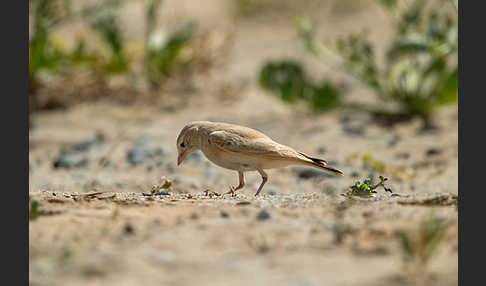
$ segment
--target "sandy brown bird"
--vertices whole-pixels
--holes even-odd
[[[278,143],[259,131],[247,127],[224,123],[204,121],[196,121],[188,124],[182,129],[177,139],[178,158],[177,163],[179,165],[190,154],[200,149],[210,161],[221,167],[237,171],[239,175],[239,185],[231,190],[227,193],[232,193],[244,187],[244,172],[251,171],[258,171],[261,175],[263,180],[255,195],[256,196],[260,193],[268,178],[265,169],[280,168],[292,165],[304,165],[320,169],[331,174],[343,176],[342,172],[338,170],[327,166],[326,160],[311,157],[301,152],[296,151],[292,148]]]

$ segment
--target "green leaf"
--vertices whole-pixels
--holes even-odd
[[[456,103],[458,102],[458,70],[457,68],[452,72],[451,72],[447,78],[446,77],[445,82],[443,86],[438,92],[436,102],[437,105],[442,105]]]
[[[339,103],[339,93],[337,89],[332,85],[328,82],[326,82],[321,86],[313,90],[315,91],[311,100],[313,111],[324,111],[336,107]]]
[[[153,47],[148,49],[149,67],[149,74],[152,81],[155,82],[159,81],[162,76],[169,76],[174,64],[183,48],[188,44],[194,33],[197,27],[196,22],[190,21],[184,24],[179,30],[172,34],[166,42],[159,47]]]
[[[387,52],[387,60],[394,61],[403,56],[410,56],[416,53],[424,53],[429,52],[431,48],[430,44],[424,36],[418,35],[411,36],[403,36],[399,38],[394,42],[392,43]]]
[[[387,9],[390,10],[394,10],[396,8],[397,4],[397,0],[379,0],[379,3]]]
[[[305,74],[299,63],[289,60],[285,60],[278,62],[269,62],[265,64],[260,73],[259,80],[260,84],[262,87],[275,93],[284,101],[291,102],[299,98],[305,98],[305,92],[309,87],[305,79]],[[309,92],[314,92],[313,87],[310,87]]]

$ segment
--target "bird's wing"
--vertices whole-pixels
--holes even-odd
[[[300,157],[298,153],[289,147],[277,143],[265,136],[247,136],[242,132],[238,132],[238,130],[224,131],[220,130],[218,131],[214,131],[210,133],[208,138],[210,143],[216,145],[220,150],[244,154],[247,155],[257,155],[262,156],[296,158]]]

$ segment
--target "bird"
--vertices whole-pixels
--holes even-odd
[[[178,153],[177,163],[178,167],[188,155],[198,150],[202,151],[208,160],[217,165],[224,168],[237,171],[239,178],[239,184],[235,187],[231,187],[229,193],[235,194],[235,192],[245,186],[244,173],[250,171],[258,171],[262,177],[262,181],[255,195],[259,195],[263,187],[268,180],[268,175],[264,170],[268,169],[281,168],[291,165],[301,165],[313,167],[338,176],[344,176],[343,172],[334,168],[327,166],[327,160],[312,157],[302,152],[297,151],[290,147],[276,142],[266,135],[261,132],[251,128],[234,124],[220,122],[202,121],[195,121],[187,124],[183,127],[178,136],[176,141]]]

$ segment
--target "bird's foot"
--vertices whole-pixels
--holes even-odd
[[[236,189],[234,187],[230,186],[230,190],[224,194],[231,194],[233,198],[234,197],[236,196]]]

